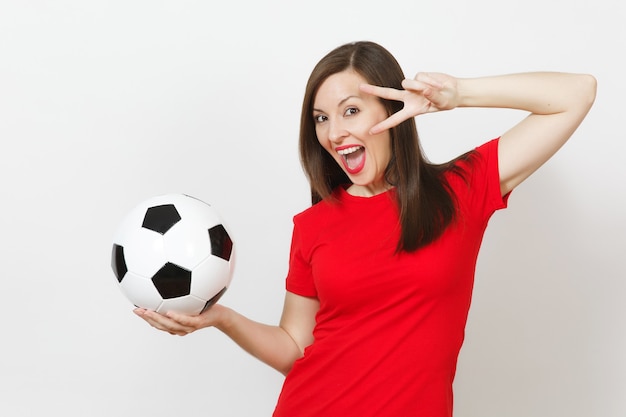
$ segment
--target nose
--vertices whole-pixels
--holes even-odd
[[[348,132],[341,122],[341,120],[332,120],[330,124],[328,133],[330,142],[339,143],[350,134]]]

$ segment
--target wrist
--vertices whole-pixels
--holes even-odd
[[[212,325],[223,332],[227,333],[227,331],[232,325],[233,321],[234,311],[231,309],[220,304],[215,304],[206,311],[213,316],[212,319],[213,323]]]
[[[473,86],[474,83],[472,79],[466,78],[457,78],[456,82],[457,94],[457,107],[474,107],[476,103],[476,98],[475,89]]]

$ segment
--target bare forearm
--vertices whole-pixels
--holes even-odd
[[[289,372],[294,362],[303,355],[304,348],[313,342],[313,328],[315,324],[315,315],[319,307],[319,302],[314,298],[300,296],[287,292],[282,315],[279,326],[266,325],[249,319],[231,309],[220,304],[216,304],[199,315],[189,315],[173,312],[162,314],[137,307],[134,312],[155,328],[173,335],[183,336],[207,327],[216,327],[228,336],[243,349],[255,357],[284,374]]]
[[[525,110],[537,114],[554,114],[572,110],[586,112],[595,98],[595,80],[591,75],[550,72],[534,72],[487,77],[458,79],[459,102],[458,107],[483,107],[506,108]]]
[[[268,325],[251,320],[229,308],[223,307],[219,323],[215,326],[229,337],[244,350],[263,362],[284,374],[290,370],[295,360],[301,357],[302,353],[292,338],[284,329],[279,326]]]
[[[558,151],[571,136],[582,121],[594,102],[596,91],[596,80],[592,75],[548,72],[536,72],[457,80],[458,103],[456,107],[486,107],[518,109],[528,111],[530,115],[501,135],[498,150],[499,169],[501,189],[503,195],[508,193],[527,178]]]

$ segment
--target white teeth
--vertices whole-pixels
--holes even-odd
[[[342,155],[347,155],[355,152],[361,148],[361,146],[352,146],[354,147],[347,148],[340,150],[337,151],[338,154],[344,156]]]

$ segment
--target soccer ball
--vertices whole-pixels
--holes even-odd
[[[217,212],[212,206],[197,199],[183,194],[166,194],[143,201],[128,213],[119,226],[114,236],[111,260],[112,269],[122,291],[135,306],[163,313],[173,311],[189,314],[199,314],[219,300],[230,284],[234,267],[234,248],[233,243]]]

